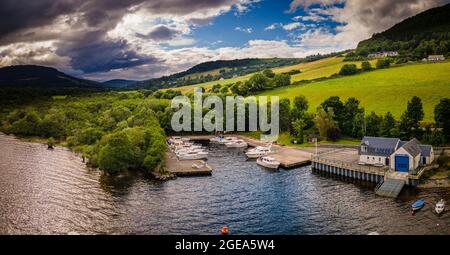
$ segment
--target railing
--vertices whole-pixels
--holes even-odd
[[[384,179],[381,179],[379,183],[377,184],[375,188],[375,192],[377,192],[384,183]]]

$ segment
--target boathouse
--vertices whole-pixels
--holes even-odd
[[[391,169],[398,172],[407,172],[416,170],[417,168],[431,163],[434,159],[434,154],[432,146],[421,144],[418,140],[414,138],[409,141],[402,141],[397,138],[371,137],[367,136],[362,139],[362,140],[358,150],[359,152],[359,165],[370,165],[382,167],[387,166]]]

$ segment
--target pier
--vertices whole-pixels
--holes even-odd
[[[383,181],[385,174],[388,169],[384,167],[378,167],[362,165],[358,165],[358,151],[354,149],[338,149],[332,151],[312,156],[312,169],[315,170],[329,173],[342,176],[360,180],[376,183]]]
[[[311,164],[312,153],[306,150],[272,144],[272,148],[275,152],[269,155],[280,162],[280,166],[285,169],[288,169],[307,165]],[[267,144],[267,142],[239,135],[234,136],[245,141],[248,145],[252,147],[263,146]],[[205,142],[214,137],[215,136],[202,135],[204,136],[185,136],[192,141],[202,142],[203,141]]]
[[[171,152],[166,152],[166,170],[170,173],[175,175],[179,177],[182,176],[197,176],[212,175],[212,168],[201,160],[179,160],[175,154]]]

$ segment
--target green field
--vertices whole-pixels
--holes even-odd
[[[287,72],[293,70],[300,70],[302,73],[291,76],[291,81],[294,82],[304,80],[311,80],[324,77],[328,77],[334,74],[338,73],[342,66],[346,64],[356,64],[359,68],[362,62],[344,62],[342,57],[333,57],[324,59],[311,62],[298,64],[296,65],[277,68],[271,69],[276,73],[280,73]],[[233,78],[214,81],[193,85],[174,88],[172,89],[179,90],[183,93],[193,92],[194,87],[202,87],[208,89],[217,84],[225,85],[247,80],[251,77],[252,73],[247,75]],[[218,73],[220,69],[210,71]],[[372,65],[375,66],[375,61],[372,61]]]
[[[314,111],[318,105],[330,96],[340,96],[341,100],[345,100],[349,97],[355,97],[360,100],[367,113],[374,111],[379,114],[383,114],[389,111],[393,113],[396,118],[400,117],[402,113],[406,108],[407,102],[412,96],[417,95],[422,99],[425,112],[425,121],[433,121],[434,113],[433,115],[434,107],[442,97],[450,98],[450,62],[442,62],[444,63],[424,64],[414,64],[388,68],[390,69],[376,70],[352,76],[310,83],[305,85],[290,86],[264,92],[258,95],[275,95],[280,97],[293,99],[296,95],[305,95],[310,104],[310,111]]]
[[[304,80],[311,80],[319,78],[328,77],[339,72],[342,66],[346,64],[356,64],[361,69],[361,62],[344,62],[342,57],[332,57],[316,61],[290,66],[280,68],[272,69],[276,73],[280,73],[287,72],[293,70],[300,70],[301,72],[300,74],[292,75],[290,80],[293,82]],[[372,66],[375,66],[376,61],[372,60],[371,62]]]

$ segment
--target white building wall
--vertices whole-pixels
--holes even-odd
[[[359,162],[362,163],[372,165],[377,164],[381,164],[385,165],[386,163],[386,157],[382,156],[378,156],[364,155],[360,155],[359,158]]]

